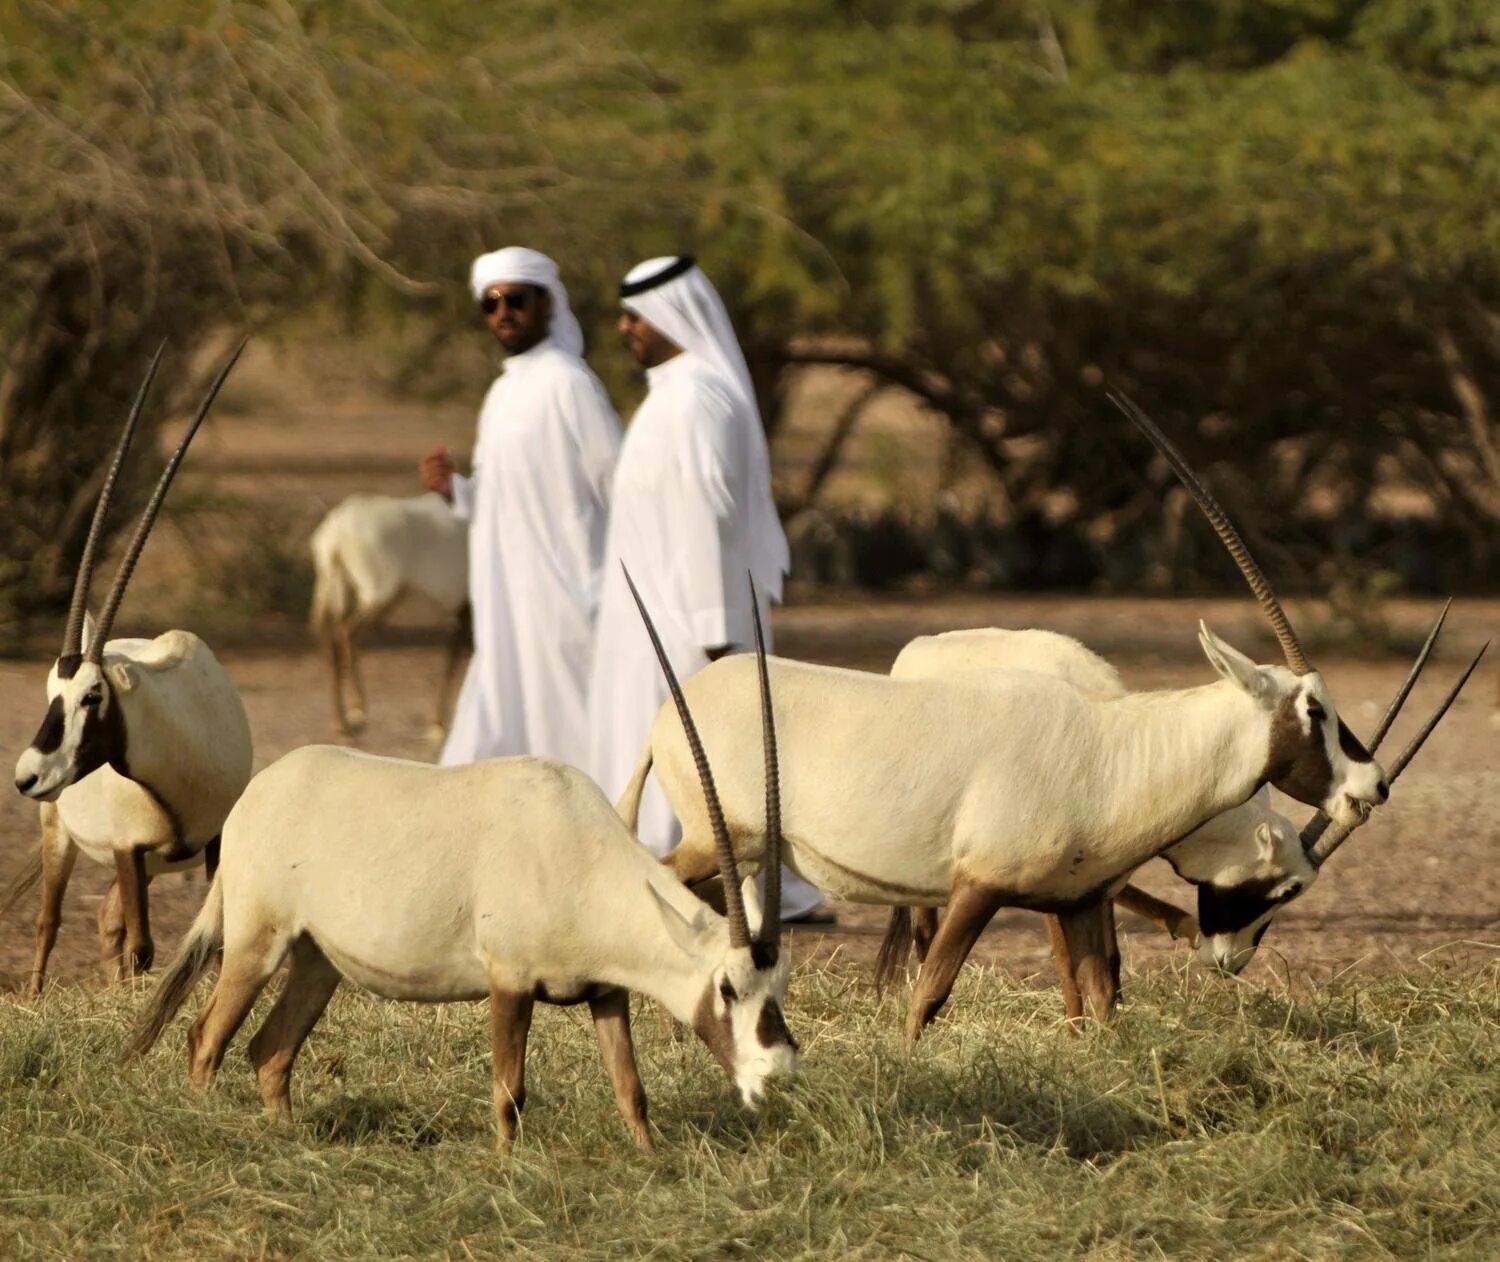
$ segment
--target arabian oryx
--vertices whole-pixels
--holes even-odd
[[[783,760],[787,856],[795,871],[830,894],[870,904],[948,906],[913,995],[905,1032],[913,1040],[940,1009],[976,937],[1002,905],[1058,914],[1078,985],[1097,1015],[1107,1012],[1111,987],[1099,905],[1129,872],[1269,782],[1350,827],[1362,821],[1389,792],[1382,770],[1338,717],[1328,687],[1308,663],[1281,606],[1228,522],[1159,430],[1132,413],[1199,498],[1254,589],[1281,642],[1287,665],[1259,666],[1200,625],[1200,643],[1220,682],[1175,692],[1098,697],[1054,677],[1025,671],[995,671],[982,689],[948,679],[897,680],[862,672],[772,659]],[[684,685],[718,764],[726,816],[741,857],[755,863],[762,855],[752,749],[734,720],[752,700],[756,681],[742,658],[727,657],[709,665]],[[668,715],[661,713],[619,805],[627,824],[633,822],[651,765],[684,826],[684,840],[664,861],[690,884],[713,874],[705,813],[690,797],[688,751]]]
[[[413,593],[427,598],[452,620],[432,728],[439,733],[446,725],[450,695],[458,664],[471,636],[468,603],[468,526],[439,495],[430,493],[408,498],[355,493],[337,504],[316,527],[310,542],[316,576],[309,623],[330,657],[335,720],[341,732],[351,735],[363,729],[368,708],[355,637],[359,631],[377,625],[404,596]],[[354,691],[354,706],[345,706],[345,676]]]
[[[752,879],[741,887],[713,780],[685,700],[649,620],[647,624],[687,735],[727,897],[725,918],[707,908],[639,845],[592,780],[570,767],[536,757],[500,758],[446,769],[320,745],[295,751],[257,775],[225,823],[222,865],[204,907],[153,998],[131,1050],[149,1049],[222,946],[223,960],[217,987],[189,1035],[189,1077],[195,1088],[208,1088],[231,1038],[283,958],[291,965],[281,996],[249,1046],[263,1101],[272,1113],[290,1113],[289,1079],[295,1056],[343,977],[386,998],[438,1002],[490,998],[494,1105],[502,1144],[509,1148],[525,1096],[524,1061],[533,1004],[588,1004],[620,1109],[641,1147],[652,1146],[630,1035],[627,990],[649,994],[697,1032],[752,1104],[770,1076],[794,1071],[797,1051],[781,1014],[789,967],[780,947],[780,889],[772,879],[761,918]],[[777,872],[779,799],[773,723],[762,646],[760,688],[750,701],[762,711],[764,816],[756,815]]]
[[[236,688],[207,646],[189,631],[170,630],[153,639],[108,639],[122,598],[175,473],[244,343],[222,367],[158,481],[109,590],[96,625],[88,627],[85,606],[112,494],[160,358],[159,350],[138,392],[100,495],[77,573],[61,653],[47,677],[48,710],[36,735],[15,766],[17,791],[41,803],[41,854],[10,890],[6,910],[40,877],[43,891],[29,991],[39,994],[60,922],[61,902],[79,849],[99,863],[113,864],[117,876],[98,912],[101,953],[106,962],[119,957],[126,977],[149,968],[153,954],[148,915],[148,883],[156,873],[186,869],[205,861],[213,872],[222,824],[250,777],[252,757],[248,720]]]
[[[1201,957],[1226,972],[1239,973],[1248,963],[1277,912],[1306,891],[1317,877],[1322,858],[1310,851],[1327,818],[1317,814],[1308,826],[1306,846],[1295,825],[1270,805],[1268,787],[1263,786],[1246,801],[1213,818],[1162,853],[1177,875],[1197,887],[1199,920],[1127,884],[1113,892],[1114,901],[1156,922],[1175,937],[1192,937],[1202,922]],[[1053,675],[1097,696],[1120,697],[1127,691],[1113,666],[1075,640],[1049,631],[984,628],[916,638],[903,648],[889,672],[894,679],[945,677],[983,689],[991,671],[1022,669]],[[876,974],[882,983],[892,978],[903,964],[912,935],[910,910],[896,908]],[[1429,658],[1448,611],[1445,606],[1373,738],[1371,749],[1376,751]],[[1063,984],[1067,1016],[1076,1020],[1083,1012],[1057,917],[1048,918]],[[1100,905],[1113,989],[1119,984],[1112,904]],[[936,929],[936,908],[919,908],[915,938],[922,959]],[[1414,745],[1392,768],[1388,783],[1392,783],[1456,694],[1456,687]]]

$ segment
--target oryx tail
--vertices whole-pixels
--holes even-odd
[[[222,948],[224,916],[223,875],[221,871],[215,877],[201,910],[169,965],[127,1045],[124,1057],[130,1059],[142,1055],[152,1047],[164,1029],[211,966]]]

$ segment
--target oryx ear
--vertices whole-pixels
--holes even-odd
[[[86,655],[94,639],[96,628],[95,618],[85,609],[79,652]]]
[[[1275,829],[1268,823],[1261,823],[1256,827],[1255,832],[1259,856],[1264,861],[1268,863],[1274,862],[1277,851]]]
[[[135,687],[137,680],[135,667],[127,663],[120,662],[111,664],[106,667],[106,674],[113,690],[117,693],[122,695],[128,693]]]
[[[647,887],[657,904],[662,916],[662,924],[676,945],[687,955],[695,956],[699,953],[704,927],[698,917],[690,921],[668,902],[649,881]]]
[[[763,923],[763,909],[760,897],[759,876],[748,876],[741,881],[741,891],[750,935],[753,940],[758,937]]]
[[[1204,652],[1210,663],[1221,676],[1234,683],[1262,704],[1268,704],[1275,698],[1276,690],[1265,670],[1226,642],[1214,635],[1204,622],[1200,621],[1199,640]]]

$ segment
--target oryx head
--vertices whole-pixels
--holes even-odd
[[[1260,939],[1278,908],[1295,899],[1316,879],[1317,872],[1308,859],[1293,823],[1271,807],[1269,790],[1264,787],[1242,805],[1214,817],[1163,854],[1179,877],[1197,886],[1201,959],[1229,972],[1238,972],[1249,962]]]
[[[1320,674],[1306,666],[1305,660],[1290,666],[1260,666],[1222,640],[1200,622],[1200,645],[1217,672],[1245,692],[1267,715],[1269,735],[1266,758],[1260,778],[1297,800],[1320,809],[1339,822],[1355,826],[1389,796],[1384,772],[1336,713],[1331,695]]]
[[[693,1027],[733,1080],[747,1106],[759,1102],[769,1078],[795,1073],[798,1047],[786,1026],[782,1006],[789,980],[789,964],[780,940],[781,872],[782,842],[776,741],[764,641],[754,583],[751,592],[760,680],[766,792],[765,905],[762,911],[753,876],[742,883],[712,774],[686,700],[639,594],[627,570],[625,575],[668,683],[697,769],[714,833],[726,911],[722,918],[705,905],[690,922],[662,901],[666,925],[681,949],[706,967],[707,977],[694,1014]]]
[[[90,583],[115,486],[164,347],[158,350],[137,393],[100,494],[75,580],[61,651],[47,678],[48,709],[32,743],[19,755],[14,778],[19,792],[38,801],[53,801],[63,790],[107,763],[126,776],[128,735],[121,703],[135,683],[135,666],[119,659],[106,661],[105,646],[122,597],[168,489],[192,439],[244,345],[242,341],[215,378],[206,397],[166,467],[140,519],[104,603],[97,625],[87,626],[86,607]]]
[[[1200,622],[1200,642],[1211,663],[1224,678],[1236,684],[1266,712],[1270,736],[1262,778],[1298,800],[1322,810],[1340,824],[1355,827],[1389,795],[1383,770],[1338,716],[1328,686],[1309,663],[1277,597],[1222,508],[1172,442],[1138,407],[1117,391],[1110,392],[1111,401],[1149,437],[1202,509],[1241,571],[1270,622],[1283,651],[1286,666],[1260,666],[1216,637]]]
[[[1247,966],[1278,912],[1312,887],[1324,862],[1353,830],[1343,825],[1329,832],[1330,818],[1320,810],[1299,833],[1290,820],[1270,807],[1268,790],[1262,789],[1242,806],[1215,817],[1164,854],[1179,875],[1197,885],[1201,959],[1227,973],[1237,973]],[[1371,741],[1372,752],[1378,749],[1428,661],[1449,609],[1445,604],[1405,680],[1390,703]],[[1485,651],[1483,646],[1413,739],[1391,766],[1388,781],[1392,786],[1462,689]]]

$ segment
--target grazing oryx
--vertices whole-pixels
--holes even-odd
[[[1277,633],[1287,666],[1259,666],[1200,625],[1200,644],[1221,681],[1177,692],[1098,697],[1034,671],[995,671],[982,689],[948,679],[903,680],[773,658],[771,663],[786,776],[783,785],[788,859],[799,874],[833,895],[875,904],[948,906],[913,995],[905,1032],[913,1040],[940,1009],[967,954],[998,907],[1017,906],[1058,914],[1079,988],[1096,1017],[1107,1013],[1112,987],[1099,906],[1123,876],[1269,782],[1348,826],[1357,825],[1388,795],[1384,773],[1336,714],[1327,685],[1308,663],[1282,608],[1230,525],[1167,440],[1146,418],[1131,413],[1193,490],[1237,560]],[[718,762],[726,816],[740,856],[753,862],[762,857],[751,749],[734,719],[753,701],[755,681],[744,658],[727,657],[707,666],[684,685]],[[619,810],[630,824],[652,764],[684,828],[684,841],[664,860],[685,883],[712,876],[713,856],[705,814],[688,792],[690,763],[678,730],[660,713]]]
[[[1244,803],[1214,817],[1161,854],[1181,877],[1198,887],[1202,959],[1231,974],[1243,970],[1277,912],[1312,886],[1319,869],[1291,821],[1270,806],[1268,787],[1263,786]],[[986,628],[919,637],[903,648],[889,672],[894,679],[948,677],[982,689],[991,670],[1023,669],[1056,676],[1089,693],[1116,697],[1125,695],[1125,686],[1112,666],[1072,638],[1047,631]],[[1187,914],[1128,885],[1114,893],[1115,901],[1152,919],[1174,936],[1189,937],[1199,924]],[[909,909],[896,908],[876,975],[882,985],[902,967],[912,935]],[[1390,705],[1370,746],[1377,750],[1429,658],[1449,609],[1445,605],[1400,690]],[[1074,986],[1059,923],[1049,917],[1070,1019],[1082,1015],[1081,997]],[[936,908],[920,908],[915,939],[922,959],[936,929]],[[1107,903],[1101,907],[1115,986],[1118,982],[1112,907]],[[1405,760],[1393,768],[1387,782],[1393,784]]]
[[[195,433],[243,347],[242,342],[220,372],[157,483],[114,579],[97,624],[89,628],[85,605],[112,493],[162,353],[158,350],[133,405],[100,496],[75,581],[62,650],[47,678],[48,711],[35,737],[16,762],[16,789],[41,803],[41,854],[10,890],[5,911],[40,877],[42,897],[29,990],[38,995],[60,923],[61,903],[78,851],[116,869],[116,878],[98,912],[101,954],[106,962],[119,957],[126,977],[149,968],[153,954],[146,888],[153,875],[207,863],[212,874],[223,822],[250,777],[252,758],[249,724],[237,690],[206,644],[188,631],[171,630],[153,639],[108,639],[122,597],[171,482]]]
[[[468,527],[440,496],[431,493],[408,498],[355,493],[337,504],[318,525],[310,539],[316,579],[309,622],[330,656],[335,718],[340,731],[350,735],[364,728],[367,703],[354,637],[358,631],[378,624],[407,593],[425,595],[453,620],[433,720],[434,731],[441,732],[448,718],[448,704],[458,664],[470,637],[468,598]],[[355,706],[346,710],[344,680],[347,673],[355,695]]]
[[[263,1101],[271,1112],[290,1113],[289,1078],[297,1052],[343,977],[387,998],[426,1001],[490,999],[494,1100],[501,1139],[509,1147],[524,1099],[524,1061],[533,1004],[588,1004],[620,1109],[641,1147],[652,1146],[630,1035],[627,990],[649,994],[697,1032],[752,1104],[770,1076],[795,1070],[796,1047],[782,1016],[789,964],[780,949],[780,883],[770,881],[763,918],[757,915],[753,879],[740,884],[711,773],[678,684],[649,620],[647,624],[685,728],[724,883],[727,917],[709,910],[640,846],[593,781],[570,767],[535,757],[502,758],[443,768],[320,745],[295,751],[256,776],[225,824],[223,862],[206,903],[150,1004],[131,1051],[147,1050],[222,947],[223,963],[215,992],[189,1034],[190,1082],[208,1088],[231,1038],[282,959],[291,959],[283,993],[249,1047]],[[775,870],[780,841],[775,741],[762,645],[759,697],[763,723],[765,816],[756,815]]]

